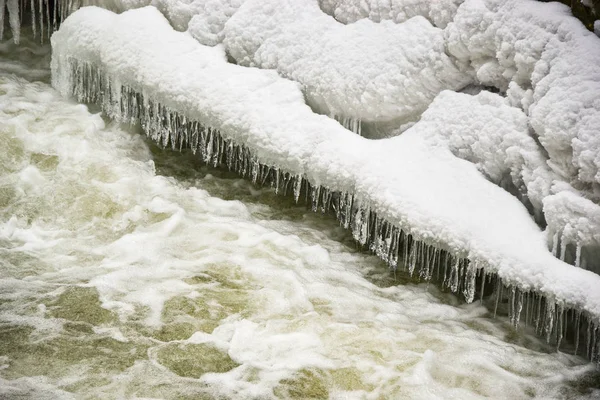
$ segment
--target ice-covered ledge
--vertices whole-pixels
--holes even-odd
[[[270,181],[281,191],[292,191],[297,198],[304,191],[315,209],[333,209],[344,226],[351,228],[356,239],[370,248],[393,267],[402,266],[426,279],[438,278],[454,292],[463,292],[468,302],[475,298],[476,278],[498,276],[496,292],[500,298],[508,294],[513,321],[533,322],[540,331],[560,342],[567,327],[572,335],[589,339],[588,356],[598,353],[600,314],[600,276],[557,260],[547,249],[544,236],[517,200],[482,176],[473,164],[455,157],[447,148],[435,144],[419,133],[419,123],[401,136],[375,142],[354,135],[329,118],[314,114],[304,102],[299,86],[273,72],[227,64],[222,48],[202,46],[186,33],[175,32],[156,8],[149,7],[117,15],[99,8],[84,8],[71,15],[52,38],[53,54],[52,64],[53,84],[63,95],[101,103],[109,116],[128,121],[140,121],[148,134],[164,145],[190,145],[208,162],[225,165],[256,181]]]

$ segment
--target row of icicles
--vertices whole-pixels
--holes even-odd
[[[260,185],[271,185],[277,193],[293,196],[297,203],[302,198],[314,212],[333,213],[343,226],[351,231],[355,240],[383,260],[395,271],[400,269],[425,282],[436,281],[454,293],[462,293],[467,302],[473,302],[478,292],[480,301],[492,294],[494,316],[499,309],[508,315],[513,326],[517,329],[521,323],[533,328],[537,334],[546,337],[546,341],[600,363],[600,325],[585,311],[566,307],[549,296],[532,290],[523,290],[516,285],[506,284],[494,273],[464,257],[458,256],[443,248],[443,244],[427,242],[410,233],[410,229],[396,225],[379,216],[367,200],[349,192],[339,191],[312,183],[301,174],[291,174],[276,167],[261,163],[247,146],[239,145],[232,140],[224,138],[219,130],[203,126],[199,121],[193,121],[125,86],[115,86],[109,77],[93,64],[70,59],[69,81],[71,94],[80,102],[101,104],[102,108],[111,118],[132,124],[140,123],[147,135],[163,147],[170,146],[174,149],[190,148],[206,163],[215,167],[223,166]]]
[[[59,28],[60,24],[73,12],[80,7],[79,0],[0,0],[0,40],[3,40],[4,35],[5,19],[8,15],[8,23],[12,33],[13,40],[17,45],[20,42],[21,26],[29,17],[33,36],[36,40],[39,36],[40,43],[44,43],[48,41],[52,33]]]

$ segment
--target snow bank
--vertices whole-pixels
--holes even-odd
[[[385,21],[379,24],[365,20],[349,25],[342,25],[321,11],[316,0],[247,0],[226,24],[224,44],[228,52],[239,64],[277,70],[283,76],[302,83],[309,104],[320,113],[363,121],[415,120],[441,90],[462,88],[471,79],[459,71],[445,52],[443,31],[434,27],[422,17],[416,17],[400,25]]]
[[[430,138],[432,142],[447,148],[457,157],[474,163],[488,179],[512,193],[526,203],[530,203],[534,214],[541,218],[544,198],[551,194],[551,187],[556,177],[546,164],[546,158],[538,145],[530,135],[527,117],[522,111],[509,105],[506,99],[497,94],[483,91],[474,96],[446,91],[438,96],[424,114],[415,128],[420,131],[422,136]]]
[[[563,307],[577,310],[596,324],[600,321],[600,276],[557,260],[547,250],[544,236],[530,218],[524,207],[512,196],[483,177],[474,164],[458,159],[444,146],[424,134],[428,124],[418,123],[400,136],[378,141],[371,141],[351,133],[329,118],[315,114],[306,106],[299,85],[280,77],[274,72],[227,64],[222,48],[203,47],[188,34],[174,31],[156,9],[148,7],[116,15],[108,11],[91,7],[74,12],[52,38],[53,54],[52,66],[53,84],[62,94],[101,101],[108,114],[123,119],[139,118],[148,132],[164,144],[186,141],[206,159],[217,164],[220,160],[256,181],[270,179],[280,189],[291,181],[296,199],[304,189],[313,202],[313,209],[333,207],[343,224],[350,227],[359,242],[369,243],[374,251],[394,267],[403,259],[411,273],[417,264],[426,280],[443,269],[444,280],[454,291],[463,290],[468,301],[473,301],[476,275],[483,271],[496,274],[521,296],[513,309],[518,321],[524,293],[533,291],[544,298],[545,331],[552,332],[557,320],[564,321]],[[481,97],[478,102],[496,101]]]
[[[596,149],[600,148],[600,137],[597,133],[600,119],[600,40],[571,15],[568,7],[557,3],[542,4],[527,0],[467,0],[459,9],[454,21],[446,29],[449,52],[460,60],[469,63],[474,74],[480,83],[506,91],[515,104],[523,109],[530,118],[530,122],[541,143],[549,155],[551,168],[569,183],[583,182],[596,185],[600,183],[600,154]]]
[[[422,16],[426,18],[434,25],[438,27],[443,28],[452,20],[458,7],[465,0],[437,0],[433,1],[413,0],[392,0],[383,2],[379,0],[319,0],[322,10],[344,24],[352,23],[362,19],[367,18],[375,22],[380,22],[386,20],[390,20],[396,23],[400,23],[416,16]]]
[[[600,119],[600,40],[572,16],[569,7],[556,3],[543,4],[528,0],[467,0],[460,7],[453,22],[445,29],[448,51],[460,61],[470,65],[471,72],[480,84],[496,87],[506,93],[511,104],[522,109],[526,114],[534,135],[543,147],[549,158],[546,163],[554,173],[554,180],[545,182],[543,187],[552,186],[551,194],[567,193],[543,201],[551,245],[555,248],[571,245],[578,249],[588,247],[583,256],[588,262],[580,263],[600,270],[600,242],[593,230],[595,224],[580,221],[594,221],[600,210],[600,136],[598,132]],[[556,254],[579,264],[579,257],[559,250]],[[576,226],[582,229],[576,234],[572,233]]]

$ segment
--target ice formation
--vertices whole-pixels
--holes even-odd
[[[553,172],[546,164],[546,158],[542,151],[530,134],[526,115],[520,110],[509,105],[506,99],[497,94],[483,91],[475,96],[447,91],[440,94],[423,115],[420,121],[414,128],[420,130],[422,137],[429,137],[432,142],[447,148],[456,156],[475,164],[482,173],[492,181],[520,198],[522,202],[530,205],[532,214],[536,215],[538,220],[542,219],[543,199],[551,193],[551,185],[556,178]]]
[[[470,77],[460,71],[446,54],[443,31],[434,27],[423,17],[415,17],[402,24],[385,21],[379,24],[365,19],[349,25],[341,24],[320,10],[317,0],[247,0],[225,25],[224,44],[228,53],[241,65],[277,70],[283,76],[301,83],[309,105],[321,113],[338,117],[370,122],[391,120],[403,122],[416,120],[438,93],[445,89],[460,89],[471,81]]]
[[[19,43],[20,29],[20,23],[19,4],[18,0],[0,0],[0,41],[3,37],[5,21],[5,16],[8,12],[8,18],[9,24],[13,33],[15,43]]]
[[[436,0],[432,1],[412,0],[392,0],[383,2],[378,0],[319,0],[321,8],[327,13],[339,21],[346,24],[355,22],[361,19],[367,18],[378,23],[385,20],[390,20],[397,23],[401,23],[415,16],[422,16],[426,18],[434,25],[443,29],[452,20],[459,6],[465,0]]]
[[[460,7],[454,20],[446,29],[448,52],[460,60],[469,63],[472,73],[480,84],[496,87],[506,94],[512,105],[521,108],[527,116],[533,132],[549,158],[546,163],[558,178],[551,182],[553,195],[565,191],[571,193],[544,201],[544,210],[553,247],[568,244],[576,248],[583,247],[588,266],[600,271],[599,243],[594,235],[583,235],[592,228],[585,229],[577,235],[568,232],[576,226],[594,226],[593,222],[600,213],[600,151],[600,135],[596,132],[600,122],[600,48],[597,37],[585,29],[581,23],[570,15],[570,9],[558,3],[541,4],[531,1],[467,0]],[[582,210],[586,210],[585,223],[581,222]],[[546,196],[541,192],[538,197]]]
[[[528,322],[559,344],[567,333],[573,339],[586,338],[588,356],[597,358],[600,316],[600,277],[583,269],[575,268],[555,258],[547,249],[545,237],[518,200],[486,179],[473,164],[455,157],[450,150],[461,152],[451,131],[428,135],[428,126],[440,124],[428,116],[398,137],[374,141],[353,134],[331,119],[314,113],[305,103],[300,85],[268,71],[228,64],[222,47],[203,47],[187,33],[174,31],[161,13],[151,6],[117,15],[91,6],[73,13],[53,37],[52,84],[64,95],[72,95],[81,101],[100,103],[109,116],[125,121],[140,122],[148,134],[160,143],[175,147],[190,146],[208,163],[227,166],[258,183],[271,183],[277,191],[305,197],[315,211],[333,211],[343,225],[351,230],[357,242],[366,245],[393,268],[402,267],[426,280],[438,279],[453,291],[463,293],[468,302],[474,300],[478,280],[482,296],[486,283],[496,286],[497,301],[508,300],[513,323]],[[482,94],[466,101],[497,124],[501,118],[510,117],[509,138],[498,145],[510,158],[500,165],[480,156],[494,146],[471,130],[470,144],[483,150],[472,154],[480,170],[492,177],[508,172],[517,185],[528,187],[536,180],[530,177],[538,160],[534,150],[529,155],[522,112],[504,107],[497,95]],[[457,100],[443,93],[438,100],[440,104]]]

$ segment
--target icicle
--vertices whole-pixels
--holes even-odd
[[[440,251],[441,250],[434,246],[433,250],[433,254],[431,262],[430,275],[429,279],[431,279],[433,276],[434,271],[437,271],[437,279],[439,282],[439,272],[440,268],[439,265]]]
[[[552,253],[554,257],[558,257],[558,251],[559,233],[557,232],[553,235],[552,246]]]
[[[58,26],[57,19],[57,13],[59,6],[57,1],[55,0],[53,10],[53,29],[56,30],[57,30]]]
[[[364,207],[359,203],[356,208],[355,217],[352,232],[353,230],[353,236],[361,245],[365,245],[367,241],[369,229],[369,207]]]
[[[389,266],[395,270],[396,270],[398,262],[398,258],[399,240],[400,232],[397,227],[393,226],[392,228],[391,237],[390,248],[389,246],[388,262]]]
[[[546,301],[546,314],[545,325],[544,329],[547,343],[549,343],[554,325],[555,309],[556,304],[553,299],[549,298]]]
[[[413,241],[408,259],[408,270],[410,275],[412,276],[416,266],[417,262],[417,254],[419,253],[420,249],[420,242],[417,242]]]
[[[542,316],[542,301],[543,299],[541,295],[537,295],[538,300],[537,303],[537,309],[535,313],[535,330],[538,334],[540,331],[539,329],[541,324],[540,324]]]
[[[280,183],[280,170],[277,168],[275,168],[275,194],[277,195],[279,191]]]
[[[451,255],[447,252],[445,256],[444,269],[444,274],[442,284],[442,286],[446,288],[450,286],[450,276],[448,276],[448,268],[451,263]]]
[[[417,264],[418,264],[420,268],[419,273],[419,277],[427,281],[427,280],[429,273],[429,247],[427,244],[423,243],[423,245],[421,249],[420,256],[419,260]]]
[[[591,321],[588,321],[587,332],[587,341],[586,345],[587,351],[587,357],[588,359],[591,358],[591,353],[592,333],[592,326]]]
[[[322,187],[322,200],[321,213],[326,213],[330,210],[331,204],[332,195],[332,191],[325,187]]]
[[[460,261],[459,257],[457,258],[455,263],[451,270],[450,275],[451,273],[451,280],[450,287],[452,292],[455,293],[457,292],[459,285],[460,262]]]
[[[213,129],[209,127],[205,142],[205,148],[203,161],[207,164],[209,164],[211,160],[212,156],[213,146]]]
[[[564,327],[564,308],[562,304],[560,304],[557,309],[557,319],[556,321],[557,341],[556,345],[557,351],[560,347],[564,332],[563,333]]]
[[[502,297],[503,286],[504,286],[499,278],[498,278],[497,282],[496,293],[496,297],[494,311],[494,318],[496,317],[497,313],[497,311],[500,300]]]
[[[402,252],[403,264],[403,269],[406,271],[408,268],[409,261],[410,257],[410,253],[412,249],[413,245],[412,236],[408,234],[404,231],[402,231],[401,234],[403,246]]]
[[[213,142],[213,147],[216,151],[213,152],[213,155],[212,164],[215,169],[220,163],[223,147],[223,141],[221,136],[219,132],[217,130],[216,133],[213,137],[214,137]]]
[[[309,195],[311,192],[311,185],[309,181],[307,180],[305,180],[305,204],[309,205],[308,199],[309,201]]]
[[[578,242],[576,245],[576,252],[575,265],[578,269],[580,267],[581,261],[581,253],[582,247],[580,243]]]
[[[574,312],[576,313],[575,318],[575,327],[574,332],[575,338],[574,339],[575,344],[574,355],[577,355],[579,346],[580,334],[580,321],[581,313],[578,309]]]
[[[290,174],[286,172],[283,176],[284,176],[283,195],[283,196],[287,196],[288,192],[289,185],[292,180],[293,180]]]
[[[257,159],[254,159],[251,165],[251,180],[253,184],[257,184],[258,180],[259,180],[260,169],[260,165]]]
[[[321,188],[319,184],[311,189],[311,199],[312,209],[313,213],[318,211],[320,196],[320,190]]]
[[[346,193],[345,198],[345,206],[343,211],[344,215],[343,221],[343,225],[345,229],[349,229],[350,226],[352,221],[352,211],[354,203],[354,198],[352,194],[348,193]]]
[[[0,0],[0,40],[3,40],[4,24],[4,20],[6,5],[6,0]]]
[[[511,323],[512,326],[515,327],[515,321],[514,323],[515,313],[515,309],[516,293],[517,289],[516,286],[511,286],[509,288],[511,292],[510,303],[509,316]]]
[[[44,21],[43,8],[43,0],[39,0],[39,10],[40,30],[40,42],[43,43],[44,39],[44,24],[43,19]],[[32,15],[33,13],[33,4],[34,0],[32,0]],[[33,16],[32,19],[34,19]]]
[[[512,311],[512,324],[516,330],[518,329],[520,322],[524,299],[524,292],[516,287],[513,288]]]
[[[302,183],[302,181],[303,179],[301,175],[296,175],[294,183],[294,199],[296,203],[298,203],[301,191]]]
[[[47,37],[50,38],[52,31],[51,27],[50,10],[50,0],[45,0],[47,24]]]
[[[530,294],[531,293],[527,292],[525,294],[525,325],[528,326],[529,324],[529,317],[530,313],[529,312],[531,300],[530,302]]]
[[[373,233],[373,238],[374,239],[369,242],[369,250],[374,253],[378,254],[379,247],[381,246],[381,237],[380,239],[381,234],[381,230],[382,228],[380,219],[375,217],[372,226],[374,234]]]
[[[484,296],[487,273],[484,268],[481,269],[482,273],[482,277],[480,291],[480,303],[482,306]]]
[[[31,10],[32,28],[33,38],[36,38],[37,34],[36,29],[36,22],[35,15],[36,17],[35,8],[35,0],[31,0],[30,4],[31,6]]]
[[[566,251],[567,243],[564,237],[564,235],[561,239],[560,244],[560,260],[563,261],[565,260]]]
[[[9,23],[13,36],[13,40],[15,44],[19,44],[20,40],[20,25],[21,25],[19,13],[19,0],[6,0],[6,5],[8,9],[9,19]],[[1,2],[4,3],[4,1]]]
[[[475,295],[476,283],[477,265],[472,262],[466,267],[465,286],[463,293],[467,303],[472,303]]]

